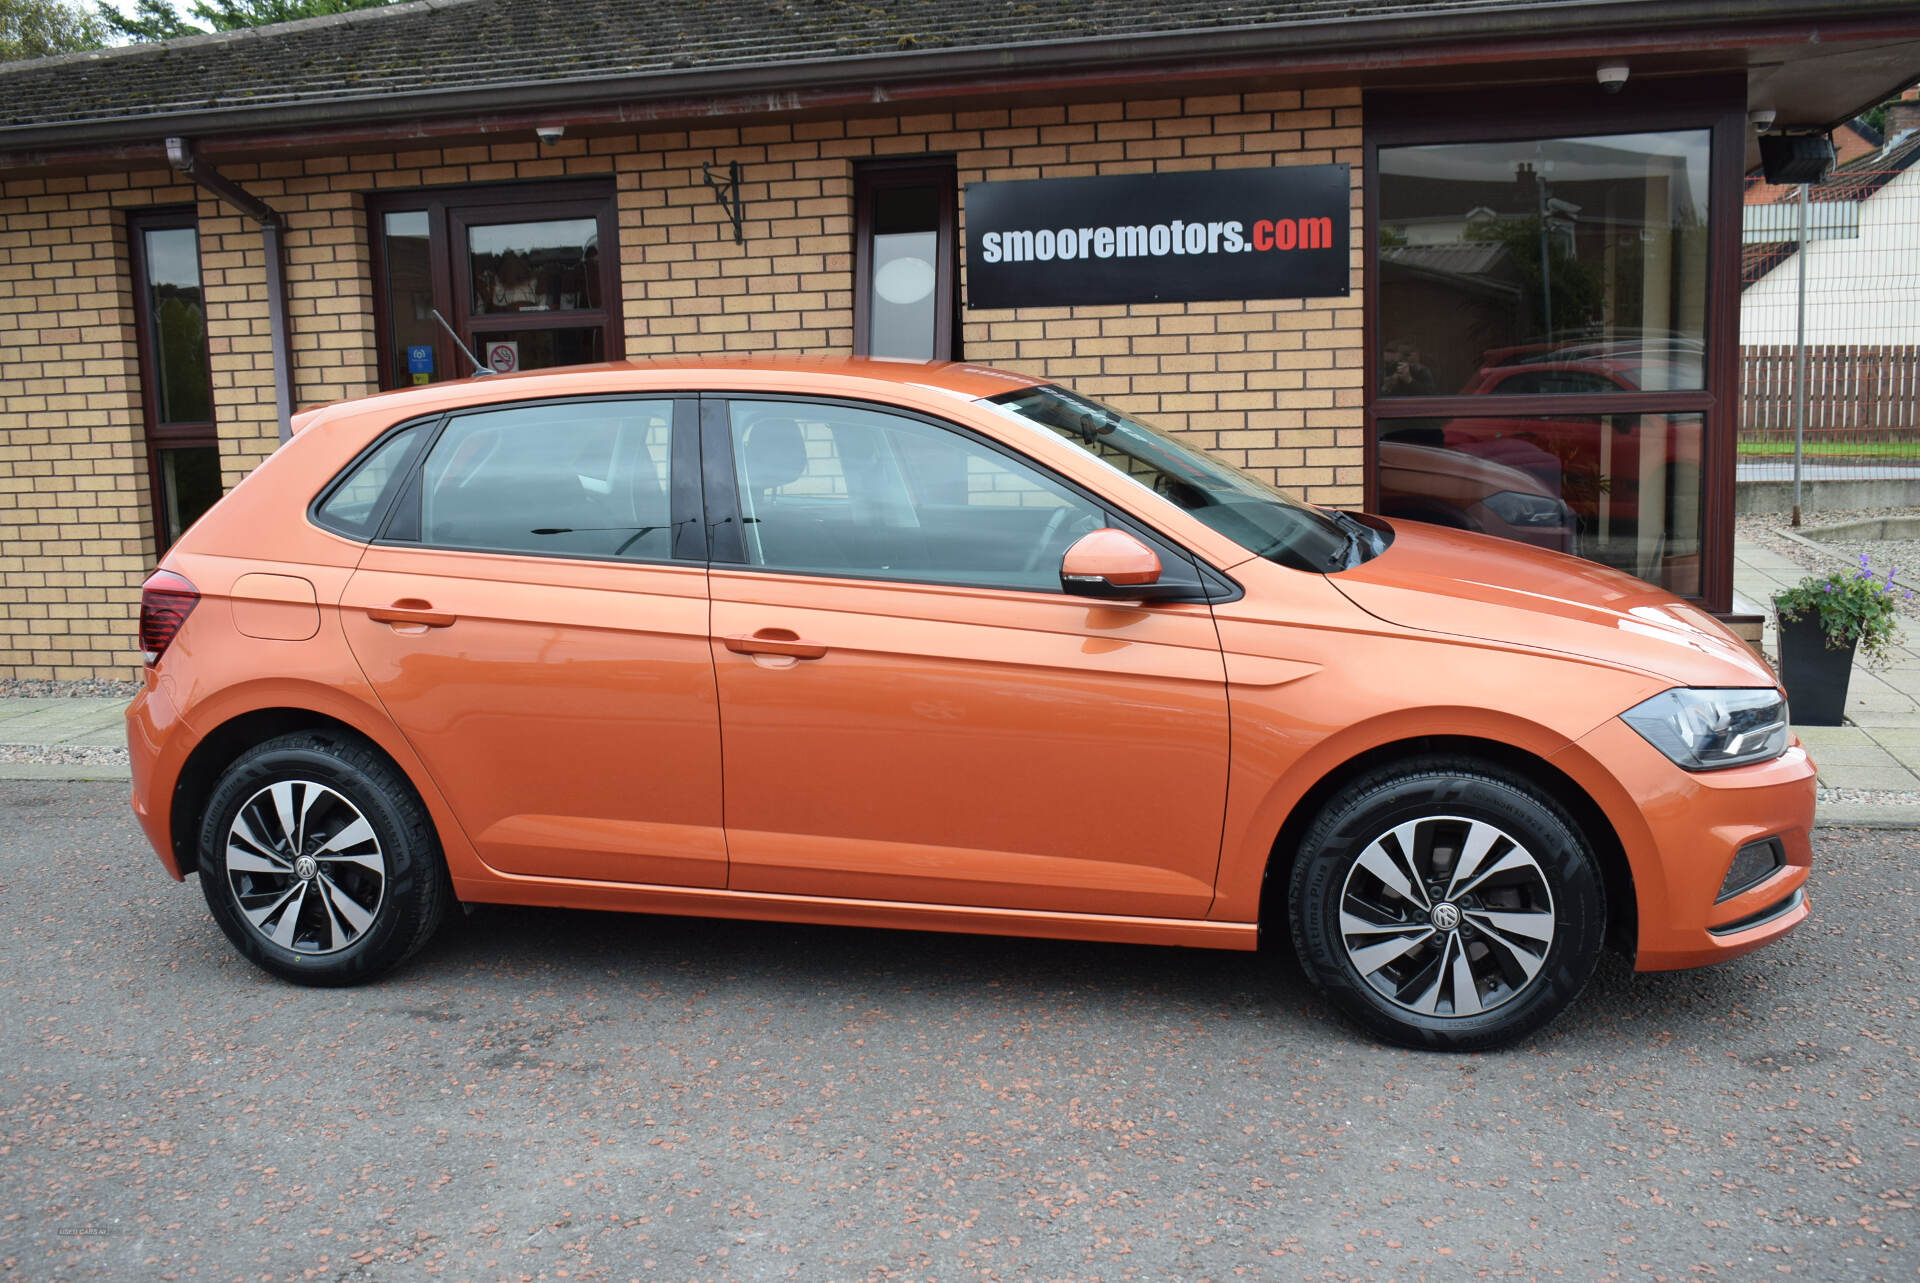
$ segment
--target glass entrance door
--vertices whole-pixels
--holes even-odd
[[[501,373],[618,359],[622,355],[612,193],[604,185],[557,185],[536,188],[451,190],[372,199],[369,210],[377,235],[374,267],[381,310],[381,380],[389,389],[471,375],[473,363],[457,348],[433,314],[436,308],[480,360]]]

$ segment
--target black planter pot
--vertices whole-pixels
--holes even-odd
[[[1798,725],[1841,726],[1856,645],[1838,647],[1830,645],[1814,611],[1809,611],[1797,620],[1780,619],[1779,632],[1782,682],[1788,693],[1792,721]]]

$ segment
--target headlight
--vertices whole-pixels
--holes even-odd
[[[1564,503],[1550,496],[1525,494],[1511,491],[1501,491],[1488,496],[1481,503],[1509,525],[1520,527],[1555,527],[1569,524],[1569,511]]]
[[[1775,689],[1705,689],[1675,688],[1654,697],[1620,715],[1625,722],[1680,767],[1698,772],[1771,760],[1786,751],[1789,733],[1786,702]]]

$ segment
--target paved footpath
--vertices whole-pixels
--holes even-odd
[[[1903,645],[1894,646],[1891,665],[1875,671],[1856,664],[1848,686],[1847,726],[1794,728],[1819,765],[1821,784],[1830,789],[1880,795],[1880,799],[1920,793],[1920,630],[1907,621]],[[1769,614],[1773,596],[1805,578],[1808,568],[1772,550],[1743,541],[1735,549],[1735,608],[1746,613]],[[1882,800],[1875,810],[1920,826],[1920,803],[1887,805]],[[1777,630],[1769,617],[1765,650],[1777,656]]]

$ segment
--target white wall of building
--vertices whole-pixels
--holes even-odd
[[[1858,238],[1814,240],[1807,250],[1807,340],[1810,345],[1920,345],[1920,163],[1903,172],[1859,206]],[[1742,293],[1741,339],[1742,345],[1791,344],[1796,340],[1797,256],[1791,256]]]

